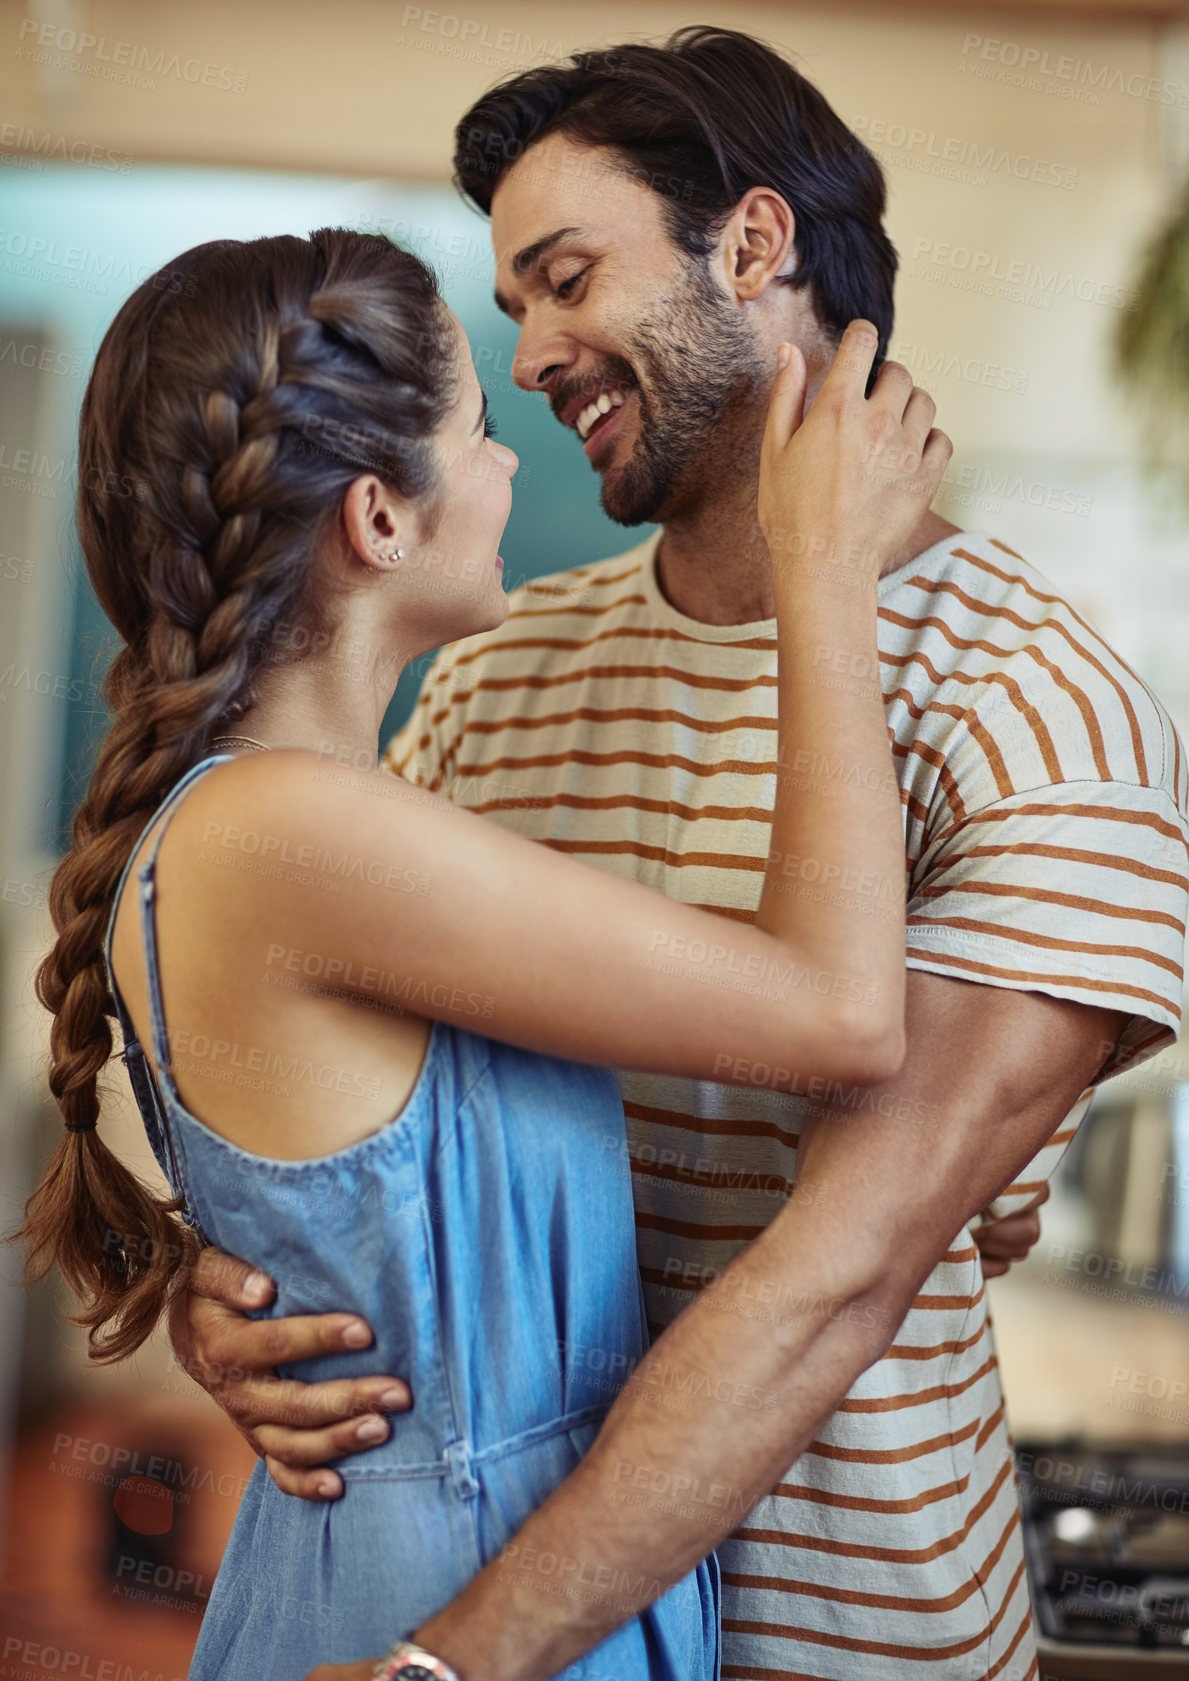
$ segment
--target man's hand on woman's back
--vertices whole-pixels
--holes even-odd
[[[336,1500],[343,1492],[342,1479],[326,1462],[362,1451],[386,1439],[392,1426],[384,1414],[411,1410],[414,1402],[406,1383],[392,1374],[310,1384],[279,1378],[276,1368],[329,1352],[363,1351],[374,1339],[365,1321],[346,1312],[259,1320],[246,1316],[273,1301],[275,1285],[246,1263],[211,1246],[202,1251],[187,1288],[176,1296],[170,1319],[170,1336],[178,1363],[228,1414],[283,1492],[313,1500]],[[1001,1275],[1036,1243],[1041,1232],[1037,1208],[974,1228],[985,1278]]]
[[[246,1315],[270,1304],[276,1292],[272,1281],[242,1261],[212,1246],[202,1250],[187,1289],[176,1296],[170,1317],[170,1338],[179,1364],[222,1407],[260,1458],[281,1491],[314,1500],[337,1499],[343,1491],[342,1479],[325,1462],[369,1447],[387,1438],[391,1427],[384,1413],[409,1410],[413,1401],[407,1385],[396,1376],[378,1375],[310,1384],[279,1378],[276,1368],[324,1353],[363,1350],[373,1343],[372,1329],[355,1314],[335,1313],[257,1320]]]

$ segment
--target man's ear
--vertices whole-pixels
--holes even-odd
[[[794,273],[798,262],[794,244],[796,231],[795,217],[787,201],[772,188],[756,187],[749,190],[741,199],[722,230],[719,245],[724,280],[741,302],[757,301],[774,279]]]

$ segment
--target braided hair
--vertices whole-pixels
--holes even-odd
[[[194,248],[146,280],[122,306],[101,344],[80,411],[77,519],[87,570],[98,600],[124,641],[104,680],[112,720],[72,829],[72,846],[53,876],[49,901],[58,940],[37,970],[36,994],[52,1015],[49,1086],[66,1122],[62,1139],[29,1203],[21,1232],[35,1278],[57,1264],[78,1298],[93,1360],[125,1359],[148,1337],[197,1254],[194,1234],[178,1217],[182,1200],[160,1200],[108,1150],[97,1134],[98,1078],[114,1050],[103,941],[119,877],[150,817],[185,771],[204,756],[212,736],[244,710],[263,659],[291,658],[292,626],[326,633],[326,601],[316,598],[314,554],[340,515],[344,493],[359,474],[373,472],[398,495],[421,502],[432,526],[440,485],[431,440],[455,401],[455,359],[450,320],[433,275],[419,259],[380,236],[326,228],[309,236],[214,242]]]

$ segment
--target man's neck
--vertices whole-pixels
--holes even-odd
[[[656,555],[656,579],[661,593],[677,611],[699,622],[716,625],[742,624],[775,618],[769,552],[755,519],[754,489],[740,508],[721,502],[690,519],[678,519],[665,524]],[[928,510],[907,541],[880,569],[884,578],[929,548],[963,529]]]

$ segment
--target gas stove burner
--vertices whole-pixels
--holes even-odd
[[[1134,1674],[1189,1674],[1189,1455],[1177,1446],[1098,1446],[1071,1440],[1053,1443],[1019,1443],[1017,1453],[1025,1545],[1036,1615],[1045,1653],[1093,1647],[1098,1653],[1116,1653],[1117,1667],[1108,1671],[1112,1681]],[[1123,1653],[1149,1654],[1160,1669],[1132,1668]],[[1073,1675],[1098,1671],[1074,1669],[1064,1672]]]

